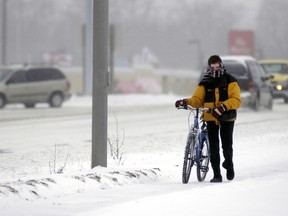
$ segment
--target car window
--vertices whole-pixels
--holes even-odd
[[[261,81],[261,78],[266,76],[264,71],[261,66],[257,63],[252,61],[247,61],[247,64],[251,72],[251,77],[252,75],[253,80]]]
[[[11,70],[7,69],[0,69],[0,81],[4,80],[9,74],[10,72],[11,74]]]
[[[51,68],[33,68],[35,69],[30,69],[27,74],[27,79],[31,82],[40,81],[55,80],[64,79],[64,75],[59,71],[57,69]]]
[[[258,70],[261,77],[266,77],[266,75],[265,71],[261,66],[260,64],[256,63],[255,63],[257,71]]]
[[[43,76],[40,72],[39,69],[30,69],[27,73],[27,80],[30,82],[41,81],[45,80],[45,76],[44,78]]]
[[[248,74],[247,70],[241,63],[235,62],[224,62],[225,67],[227,70],[227,72],[231,74],[237,78],[248,78]]]
[[[46,69],[50,76],[50,79],[55,80],[64,79],[65,77],[59,70],[52,68],[50,69]]]
[[[26,75],[26,71],[24,70],[19,70],[21,71],[16,71],[11,77],[8,81],[8,83],[23,83],[27,81]]]
[[[278,63],[280,64],[275,63],[271,64],[265,64],[261,63],[261,65],[265,71],[269,74],[274,74],[279,73],[288,74],[288,65],[286,64],[282,64]]]

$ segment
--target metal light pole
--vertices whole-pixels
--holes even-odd
[[[92,158],[91,167],[100,166],[107,167],[107,91],[109,82],[108,69],[108,32],[109,27],[108,20],[109,0],[94,0],[93,3],[93,81],[92,104]]]
[[[83,35],[84,43],[83,50],[84,48],[83,55],[83,85],[84,95],[92,95],[92,59],[93,47],[92,43],[93,27],[93,0],[86,0],[86,20]]]
[[[109,92],[112,93],[114,92],[114,58],[115,40],[115,25],[111,24],[109,30],[109,59],[110,77],[110,81]]]
[[[201,41],[197,39],[192,39],[188,41],[190,44],[195,44],[197,46],[198,58],[198,69],[200,69],[201,70],[203,66],[202,63],[203,65],[203,56],[202,52]]]
[[[7,18],[7,0],[2,0],[2,50],[1,55],[2,59],[1,60],[1,64],[4,65],[6,64],[6,56],[7,54],[6,52],[7,48],[6,50],[7,44],[6,46],[7,40],[6,41],[7,24],[6,22]]]

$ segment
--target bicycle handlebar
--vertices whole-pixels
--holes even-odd
[[[195,108],[190,105],[187,105],[187,107],[183,106],[179,106],[178,109],[194,110],[196,110],[198,109],[200,111],[210,113],[212,112],[212,108],[206,108],[202,107],[198,108]]]

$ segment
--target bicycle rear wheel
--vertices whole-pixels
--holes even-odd
[[[184,158],[182,174],[182,183],[187,184],[189,180],[192,167],[194,164],[194,156],[195,140],[195,133],[194,135],[191,131],[188,136],[188,137],[184,154]]]
[[[202,150],[200,152],[199,161],[197,163],[197,178],[199,182],[203,181],[206,177],[207,173],[209,170],[210,155],[209,150],[209,144],[206,138],[202,144]]]

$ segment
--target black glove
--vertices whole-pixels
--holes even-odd
[[[175,103],[175,107],[177,108],[181,106],[182,106],[186,109],[187,109],[187,105],[188,103],[187,99],[180,99],[182,100],[177,100]]]
[[[222,115],[222,112],[223,114],[226,110],[226,106],[223,104],[221,104],[221,105],[217,107],[212,109],[212,115],[216,118],[217,118]]]

